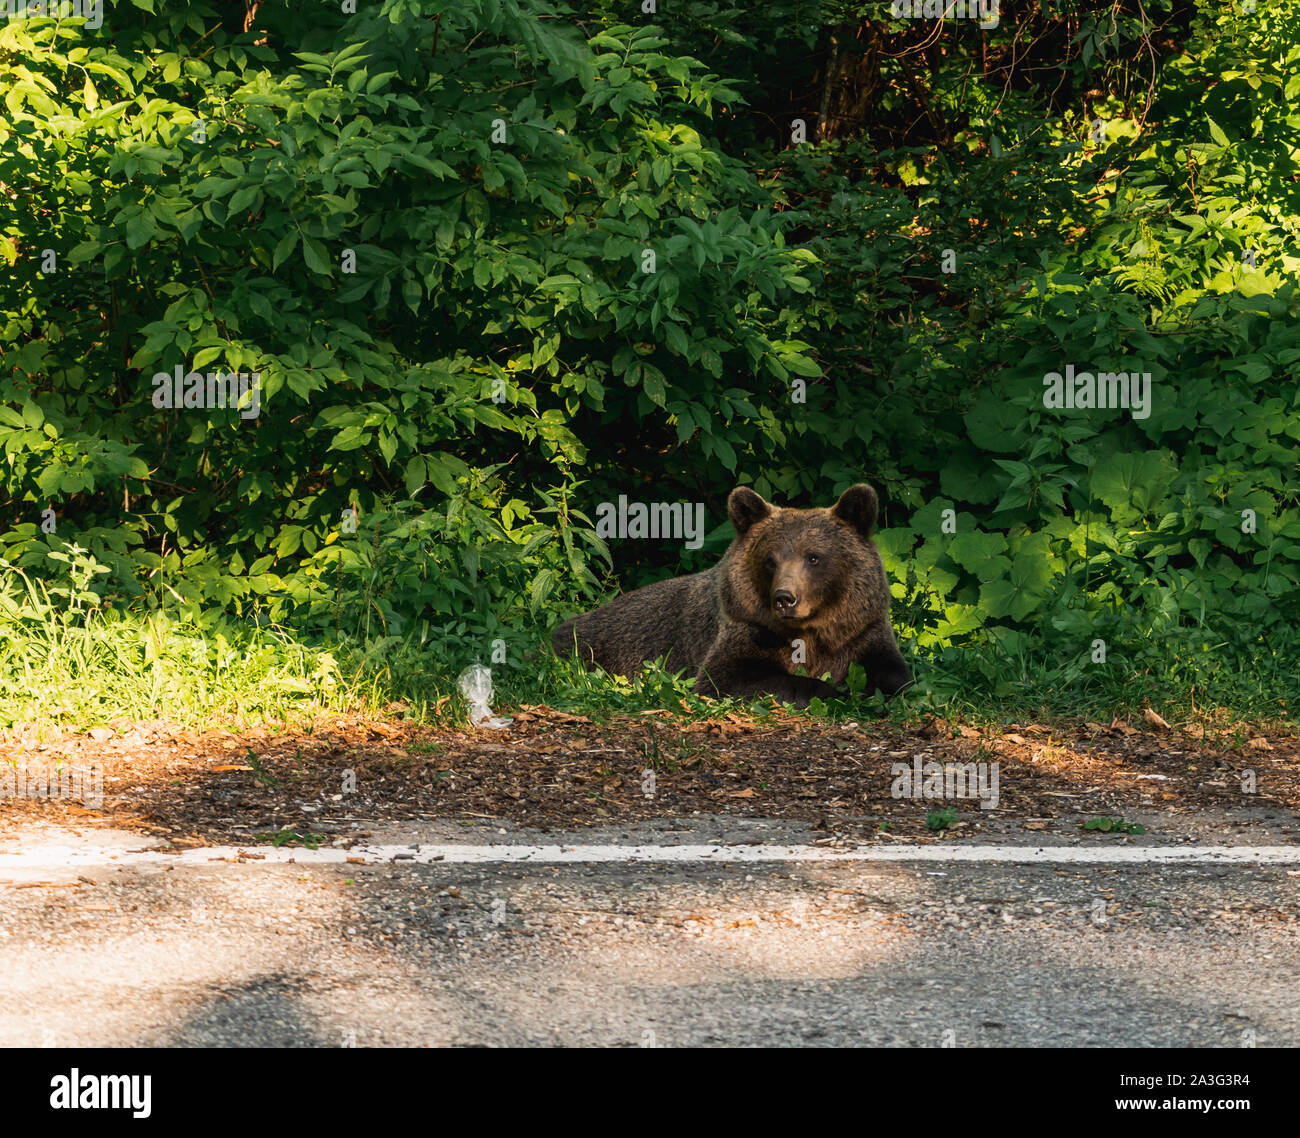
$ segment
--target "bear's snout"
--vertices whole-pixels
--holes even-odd
[[[775,589],[772,595],[773,604],[778,613],[783,616],[792,615],[797,608],[799,599],[795,592],[785,587]]]

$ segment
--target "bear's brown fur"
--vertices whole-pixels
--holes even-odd
[[[858,484],[845,491],[833,508],[793,509],[774,507],[749,487],[737,487],[729,496],[728,513],[738,535],[718,564],[708,571],[646,585],[588,613],[568,619],[552,635],[557,653],[577,650],[584,661],[627,676],[649,660],[665,657],[670,671],[688,670],[705,694],[747,697],[769,694],[804,707],[813,696],[830,694],[835,688],[818,678],[828,672],[834,685],[842,685],[852,662],[864,666],[868,687],[891,695],[911,680],[889,621],[889,589],[879,554],[870,538],[877,518],[877,497],[870,485]],[[807,676],[793,674],[802,665]]]

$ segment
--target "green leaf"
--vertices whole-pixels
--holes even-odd
[[[328,276],[332,274],[332,267],[325,246],[320,242],[313,238],[303,235],[302,239],[304,259],[308,268],[317,273]]]
[[[404,472],[404,484],[408,496],[414,496],[417,490],[425,484],[425,461],[422,455],[415,455],[408,460]]]
[[[1101,463],[1092,475],[1091,488],[1095,497],[1111,508],[1118,520],[1137,517],[1150,511],[1163,499],[1166,489],[1177,474],[1177,469],[1164,451],[1145,451],[1143,452],[1112,455]]]
[[[823,375],[822,369],[817,366],[815,362],[803,355],[792,353],[781,357],[781,361],[785,368],[796,375],[809,378],[817,378]]]
[[[260,193],[260,188],[256,186],[247,186],[237,191],[229,200],[228,209],[232,215],[243,211],[257,199]]]
[[[974,573],[983,581],[991,580],[1005,573],[1011,566],[1011,561],[1000,555],[1007,549],[1007,541],[1002,535],[977,531],[970,531],[952,536],[947,548],[948,555],[961,567]]]
[[[345,427],[335,436],[330,446],[330,450],[350,451],[367,444],[370,436],[360,426],[353,424]]]
[[[290,229],[280,240],[276,245],[273,255],[272,267],[274,271],[289,257],[298,241],[299,235],[297,229]]]
[[[449,497],[456,493],[456,483],[451,462],[448,456],[440,452],[436,452],[426,457],[426,470],[428,480],[443,494]]]
[[[139,249],[150,241],[156,232],[156,225],[153,217],[148,213],[141,211],[128,220],[126,226],[126,244],[128,249],[133,250]]]
[[[661,407],[665,406],[666,400],[666,383],[662,372],[650,365],[642,365],[642,387],[646,395],[657,405]]]

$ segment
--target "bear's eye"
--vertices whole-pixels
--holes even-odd
[[[765,567],[769,570],[775,569],[776,565],[776,558],[770,554],[765,557],[764,562]]]
[[[806,555],[806,561],[810,566],[814,566],[820,563],[821,559],[821,555],[814,553],[810,553]]]

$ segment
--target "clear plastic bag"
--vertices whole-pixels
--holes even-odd
[[[493,692],[493,688],[490,669],[479,663],[466,668],[460,675],[458,682],[460,690],[468,705],[469,717],[472,726],[500,729],[510,726],[513,720],[509,718],[500,718],[493,716],[489,705]]]

